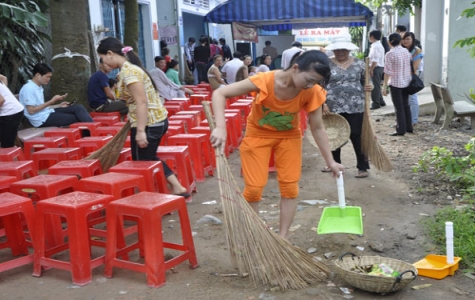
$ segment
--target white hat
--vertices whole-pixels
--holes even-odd
[[[359,50],[359,47],[352,43],[351,42],[351,35],[349,34],[343,34],[333,38],[332,43],[325,47],[326,50],[332,50],[330,51],[341,49],[350,50]]]

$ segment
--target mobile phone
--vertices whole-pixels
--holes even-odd
[[[73,101],[69,103],[69,106],[76,104],[77,100],[75,98]]]

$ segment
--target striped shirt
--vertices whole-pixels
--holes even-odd
[[[119,89],[122,100],[125,100],[129,109],[128,118],[130,121],[132,127],[137,127],[137,108],[136,101],[133,97],[128,88],[129,85],[134,83],[141,82],[144,84],[148,105],[148,111],[147,126],[155,124],[164,121],[167,117],[167,111],[163,106],[160,101],[158,93],[154,88],[150,78],[141,68],[127,61],[126,60],[121,69],[119,75],[120,76]]]
[[[388,84],[394,87],[401,88],[407,87],[410,83],[412,78],[411,71],[411,55],[408,50],[402,47],[403,46],[397,45],[386,54],[385,59],[384,73],[390,76],[389,82]]]

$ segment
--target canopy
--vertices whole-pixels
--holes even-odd
[[[352,0],[230,0],[217,6],[205,16],[205,21],[210,23],[227,24],[238,22],[252,24],[266,30],[286,30],[302,28],[339,26],[363,26],[373,15],[372,11],[365,6]]]

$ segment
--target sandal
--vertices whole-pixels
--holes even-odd
[[[369,173],[366,171],[358,170],[358,172],[356,176],[355,174],[355,178],[365,178],[369,176]]]
[[[332,172],[332,169],[327,166],[326,166],[322,168],[321,171],[321,172],[328,173]]]

